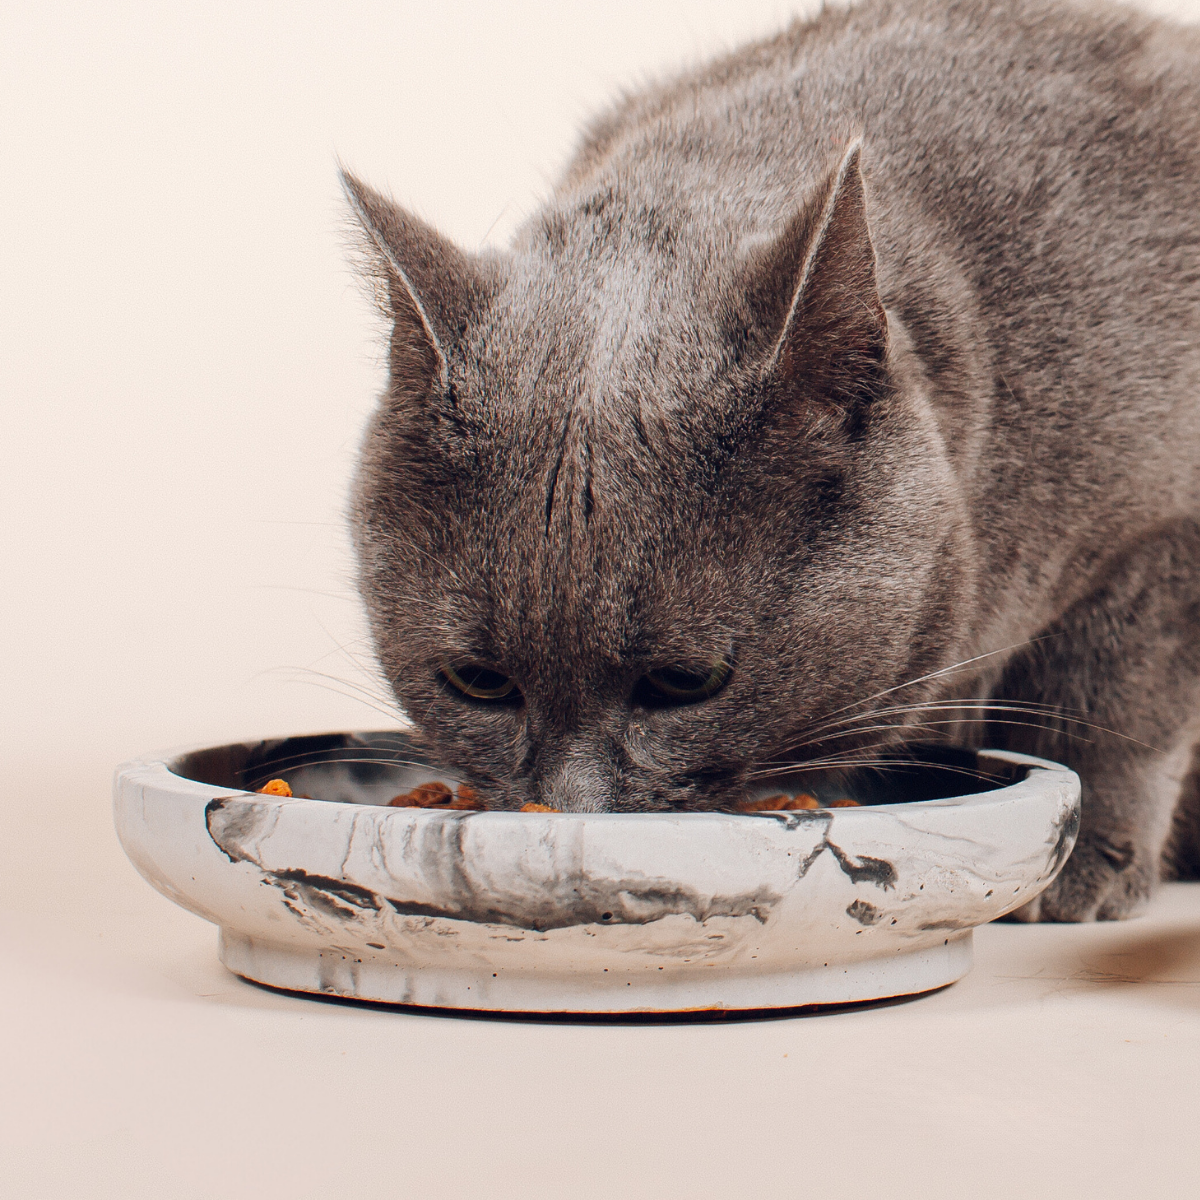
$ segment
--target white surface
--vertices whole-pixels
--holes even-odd
[[[89,788],[83,779],[62,803],[42,804],[32,780],[7,793],[26,800],[7,832],[24,850],[5,879],[0,1014],[5,1032],[0,1128],[4,1196],[130,1198],[321,1197],[352,1194],[360,1200],[541,1200],[740,1200],[744,1197],[854,1198],[881,1191],[894,1200],[1191,1196],[1200,1166],[1195,1117],[1200,1104],[1200,886],[1173,885],[1141,920],[1083,927],[991,925],[976,933],[976,964],[966,979],[934,995],[890,1006],[776,1021],[703,1025],[571,1025],[447,1018],[284,995],[242,982],[218,965],[214,927],[158,896],[133,872],[110,833],[107,779]]]
[[[1034,768],[1012,785],[970,796],[919,803],[750,815],[457,812],[395,808],[360,802],[380,787],[374,781],[350,802],[259,795],[198,782],[161,755],[122,765],[115,779],[114,816],[122,845],[139,872],[168,898],[221,927],[221,961],[251,980],[302,991],[426,1006],[504,1011],[607,1012],[774,1008],[864,1000],[922,992],[960,979],[970,966],[971,929],[1032,900],[1051,882],[1072,848],[1079,820],[1079,779],[1072,771],[1023,756],[989,751],[979,765],[1015,763]],[[399,792],[430,776],[428,770],[393,768],[390,788]],[[306,769],[314,795],[325,797],[319,765]],[[346,772],[339,763],[328,774],[344,784]]]
[[[774,0],[476,4],[409,2],[369,4],[15,4],[0,5],[0,470],[3,788],[0,792],[0,970],[4,970],[0,1168],[4,1191],[23,1197],[401,1196],[735,1197],[757,1195],[1022,1196],[1186,1195],[1196,1187],[1200,1000],[1200,892],[1176,888],[1146,921],[1082,929],[988,927],[977,937],[978,966],[962,984],[913,1004],[805,1021],[711,1028],[503,1026],[376,1012],[273,995],[233,979],[215,961],[213,928],[155,896],[128,866],[111,831],[112,765],[154,746],[234,739],[249,731],[348,727],[381,720],[361,703],[304,682],[321,670],[357,685],[362,648],[339,513],[359,427],[382,378],[368,309],[342,265],[334,154],[470,245],[502,238],[564,160],[577,121],[622,82],[774,27],[790,7]],[[1157,5],[1199,19],[1197,0]]]

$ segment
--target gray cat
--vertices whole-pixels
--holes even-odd
[[[1200,35],[1128,10],[972,0],[883,0],[821,16],[675,80],[628,96],[593,123],[557,189],[505,253],[467,254],[352,176],[344,180],[392,328],[388,390],[366,436],[353,511],[364,595],[384,673],[435,755],[506,808],[533,801],[572,811],[701,809],[726,805],[773,765],[896,762],[898,744],[935,734],[1042,754],[1075,766],[1086,783],[1081,839],[1064,872],[1026,919],[1121,918],[1148,897],[1163,871],[1196,865],[1200,724]]]

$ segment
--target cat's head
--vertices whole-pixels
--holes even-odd
[[[352,514],[363,592],[384,674],[434,756],[509,808],[533,801],[572,810],[703,808],[730,803],[770,763],[859,750],[884,736],[859,729],[814,741],[849,706],[944,665],[958,638],[963,524],[934,420],[880,297],[858,145],[854,143],[782,228],[749,244],[705,231],[685,206],[657,210],[610,184],[562,197],[529,224],[511,254],[468,255],[349,175],[344,181],[392,327],[389,386],[365,439]]]

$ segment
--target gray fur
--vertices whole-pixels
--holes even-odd
[[[1200,36],[1125,9],[964,0],[885,0],[822,15],[702,69],[628,97],[592,124],[557,190],[505,253],[470,257],[351,176],[345,180],[393,326],[388,392],[366,436],[353,513],[364,593],[384,672],[435,754],[508,807],[534,801],[583,810],[704,808],[728,802],[771,763],[887,757],[896,742],[937,733],[1044,754],[1079,767],[1087,786],[1080,846],[1031,919],[1122,917],[1152,892],[1163,860],[1196,856],[1200,825],[1184,784],[1200,728]],[[646,709],[635,690],[648,668],[706,666],[724,654],[735,662],[728,685],[703,703]],[[488,663],[520,681],[523,703],[468,702],[438,676],[445,658]]]

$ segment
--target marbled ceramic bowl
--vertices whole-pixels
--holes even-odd
[[[220,927],[220,959],[235,973],[272,986],[383,1002],[501,1011],[613,1012],[757,1009],[855,1001],[922,992],[959,979],[971,966],[972,929],[1027,902],[1049,884],[1072,849],[1078,825],[1080,787],[1076,774],[1055,764],[1009,753],[930,750],[884,794],[863,784],[864,806],[755,814],[587,814],[467,812],[385,807],[390,797],[428,779],[449,777],[424,765],[402,733],[301,737],[225,746],[127,763],[115,775],[115,819],[122,845],[142,876],[169,898]],[[254,794],[272,776],[313,799]]]

